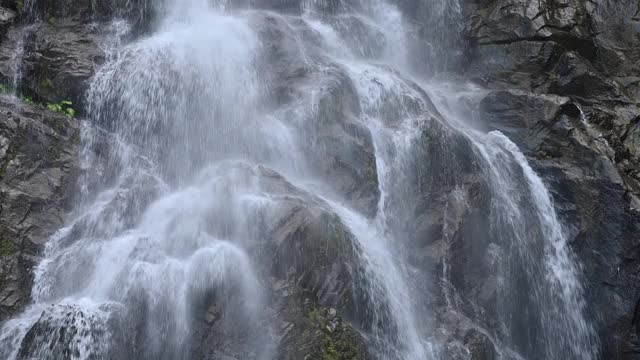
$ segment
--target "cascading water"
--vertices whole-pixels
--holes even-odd
[[[188,13],[172,12],[156,35],[119,49],[96,76],[89,94],[91,121],[112,131],[113,142],[104,171],[86,175],[83,187],[89,190],[104,187],[95,197],[91,190],[82,201],[74,220],[48,243],[44,260],[37,269],[33,297],[35,305],[23,316],[6,324],[3,331],[3,355],[10,358],[26,354],[40,358],[58,358],[56,351],[70,352],[72,358],[188,358],[191,309],[206,296],[214,295],[222,301],[233,296],[241,299],[226,307],[229,312],[236,308],[240,317],[256,318],[260,300],[260,287],[246,253],[238,244],[207,231],[207,215],[221,205],[214,202],[227,178],[207,171],[197,157],[248,157],[254,154],[268,157],[249,134],[233,134],[240,128],[255,129],[257,136],[266,124],[251,123],[256,81],[251,65],[257,44],[254,35],[244,21],[219,14],[204,2],[194,2],[185,8]],[[144,342],[144,348],[136,350],[117,332],[130,325],[139,326],[137,342]],[[93,147],[101,131],[88,128],[83,139],[87,148]],[[63,331],[70,322],[75,324],[75,332]],[[48,331],[61,334],[57,338],[46,336]],[[201,170],[213,177],[198,176]],[[156,66],[157,71],[149,72],[149,66]],[[120,327],[110,327],[116,321]]]
[[[525,357],[535,356],[554,359],[560,355],[570,358],[589,359],[598,358],[598,343],[592,326],[585,320],[583,292],[579,277],[579,269],[571,255],[563,228],[558,219],[549,193],[542,181],[535,173],[515,144],[497,130],[486,134],[465,125],[459,121],[454,121],[455,126],[459,127],[473,145],[473,153],[479,157],[483,175],[487,181],[491,195],[489,221],[492,252],[495,257],[495,269],[498,277],[497,284],[496,315],[501,323],[504,351],[515,350]],[[429,92],[447,119],[461,118],[454,107],[459,107],[454,93],[442,86],[436,90],[431,88]]]
[[[26,40],[34,31],[37,22],[41,21],[35,5],[36,5],[36,0],[26,0],[21,3],[22,8],[20,10],[24,23],[17,32],[12,33],[15,46],[9,62],[10,66],[9,73],[9,77],[7,87],[14,95],[20,95],[20,89],[19,88],[23,79],[23,60],[25,56],[25,45]]]
[[[580,359],[596,358],[598,353],[594,330],[584,318],[584,305],[578,271],[569,251],[565,236],[545,187],[516,146],[502,134],[495,132],[485,135],[470,128],[458,118],[471,115],[456,110],[462,107],[453,94],[433,91],[433,83],[423,89],[407,83],[393,72],[379,66],[364,66],[351,57],[359,52],[342,49],[335,53],[349,69],[361,99],[367,125],[373,134],[382,192],[378,216],[384,231],[394,233],[396,251],[412,239],[413,234],[401,231],[404,224],[393,224],[396,218],[416,219],[417,215],[409,205],[417,192],[413,187],[421,180],[410,179],[421,166],[411,162],[412,153],[418,152],[416,144],[423,130],[426,114],[444,113],[443,120],[464,136],[470,147],[465,157],[477,156],[479,168],[492,194],[489,224],[492,228],[489,248],[493,250],[503,248],[504,253],[498,254],[497,281],[498,297],[495,304],[503,333],[498,335],[502,348],[498,350],[500,357],[518,356],[547,358],[566,357]],[[340,48],[345,46],[333,32],[320,28],[331,48]],[[447,159],[451,164],[430,169],[437,173],[464,166],[454,158]],[[407,62],[386,56],[386,61],[406,71]],[[395,30],[399,27],[386,25],[397,45],[405,42],[398,39]],[[450,185],[461,182],[463,174],[453,174]],[[453,5],[431,4],[431,8],[443,11]],[[425,90],[437,104],[436,109],[426,98]],[[435,158],[448,155],[445,153],[423,154]],[[447,84],[435,84],[437,89]],[[436,50],[435,57],[443,58]],[[454,185],[452,193],[459,192]],[[453,137],[445,133],[439,136]],[[394,18],[393,12],[388,18]]]
[[[446,294],[446,308],[480,328],[488,321],[456,300],[477,289],[464,290],[449,265],[455,236],[494,256],[488,265],[495,276],[494,296],[481,294],[486,311],[494,315],[498,330],[488,335],[499,345],[498,357],[590,359],[598,356],[592,327],[585,321],[578,267],[574,262],[547,190],[515,145],[500,133],[483,134],[459,120],[465,115],[443,84],[412,82],[409,37],[404,17],[397,7],[387,1],[303,1],[297,16],[252,9],[235,9],[230,1],[187,0],[163,3],[158,11],[162,18],[153,34],[124,45],[119,41],[126,28],[118,21],[106,61],[94,77],[88,95],[88,119],[83,130],[81,194],[70,222],[50,239],[35,276],[32,307],[1,326],[0,354],[3,358],[144,359],[187,359],[204,357],[195,351],[204,312],[221,323],[216,332],[219,347],[211,358],[262,359],[278,358],[279,340],[284,336],[270,313],[269,284],[275,273],[295,273],[299,259],[271,243],[301,208],[338,218],[333,228],[344,226],[350,237],[357,264],[351,268],[354,304],[340,308],[341,300],[333,301],[362,333],[373,359],[411,359],[448,358],[447,347],[439,341],[441,314],[435,314],[440,290]],[[444,219],[443,246],[429,244],[436,232],[421,228],[430,216]],[[444,290],[439,288],[435,257],[420,254],[444,252]],[[468,223],[448,215],[481,206]],[[282,262],[295,258],[282,272],[264,264],[272,257]],[[332,286],[322,279],[322,294],[333,300]],[[364,194],[360,180],[375,184],[375,189]],[[324,168],[326,158],[334,159],[333,169]],[[373,155],[359,154],[370,145]]]

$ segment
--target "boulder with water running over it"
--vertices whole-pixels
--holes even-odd
[[[465,10],[471,54],[468,71],[488,86],[499,91],[490,92],[480,103],[481,118],[487,119],[490,126],[506,133],[521,147],[550,188],[558,213],[566,226],[570,244],[583,268],[587,309],[600,335],[603,358],[635,358],[638,351],[637,304],[640,287],[637,274],[640,267],[637,238],[640,227],[640,180],[637,169],[640,163],[637,153],[637,126],[640,115],[638,85],[640,24],[635,17],[640,9],[637,1],[549,1],[534,3],[516,0],[502,0],[490,2],[469,1]]]
[[[354,328],[354,324],[369,321],[362,317],[365,305],[362,300],[366,280],[359,258],[359,246],[354,236],[326,202],[289,183],[283,176],[268,168],[241,163],[232,163],[219,166],[214,172],[229,178],[234,187],[229,189],[235,208],[216,209],[211,214],[210,233],[217,234],[226,233],[227,237],[244,239],[249,253],[256,255],[255,262],[260,273],[267,274],[265,288],[267,294],[268,322],[275,325],[273,336],[279,338],[277,350],[283,359],[297,359],[303,357],[369,359],[363,337]],[[256,354],[248,353],[247,342],[265,340],[266,334],[250,336],[252,329],[244,329],[232,310],[232,303],[222,297],[213,296],[199,300],[198,317],[194,324],[194,352],[197,358],[211,356],[228,356],[238,358],[254,358]],[[229,217],[248,207],[250,216],[245,219]],[[249,223],[253,228],[246,234],[241,230],[230,231],[225,229],[246,229]],[[248,322],[265,320],[248,318]],[[264,257],[259,254],[273,254]],[[216,224],[224,224],[222,229]]]
[[[311,169],[337,192],[347,198],[355,208],[370,216],[376,213],[379,194],[375,152],[370,132],[359,119],[361,112],[355,87],[346,70],[326,57],[321,50],[322,41],[308,24],[296,18],[261,12],[253,14],[251,20],[263,43],[264,55],[258,66],[268,79],[270,97],[266,100],[271,106],[286,109],[278,113],[286,122],[305,135],[308,146],[303,147]],[[299,41],[289,29],[293,27],[306,38],[304,42]]]
[[[402,104],[420,130],[405,168],[392,175],[410,185],[401,189],[412,196],[407,204],[391,201],[384,205],[398,210],[388,222],[400,233],[395,240],[408,248],[407,267],[412,270],[424,312],[435,313],[437,339],[445,356],[464,359],[511,358],[510,350],[528,354],[535,339],[543,344],[545,329],[532,295],[544,269],[534,266],[528,278],[521,267],[508,267],[523,260],[514,239],[526,232],[528,242],[540,243],[541,235],[522,168],[496,131],[500,131],[516,143],[548,187],[572,248],[583,269],[587,317],[598,331],[602,358],[634,358],[640,349],[637,301],[640,288],[637,234],[640,229],[640,138],[638,25],[636,1],[540,1],[511,0],[446,2],[397,0],[409,30],[411,64],[423,71],[451,70],[477,80],[490,90],[473,106],[491,144],[482,143],[469,132],[464,134],[430,111]],[[227,166],[222,172],[239,173],[231,188],[248,192],[223,191],[236,200],[259,200],[252,216],[236,216],[226,204],[210,214],[201,230],[217,238],[255,242],[242,243],[260,271],[268,299],[266,317],[276,325],[277,350],[284,359],[367,359],[366,334],[372,325],[366,299],[358,295],[364,279],[358,241],[330,202],[317,198],[266,166]],[[352,74],[325,43],[329,32],[344,39],[356,56],[380,60],[387,44],[382,39],[393,29],[379,28],[358,12],[363,1],[321,1],[271,0],[233,2],[235,6],[270,10],[241,11],[262,42],[256,62],[267,88],[258,104],[303,137],[305,166],[331,193],[370,218],[377,214],[381,182],[374,143]],[[31,281],[29,269],[48,234],[60,226],[66,213],[67,187],[77,169],[76,123],[38,108],[0,102],[0,265],[0,321],[27,303]],[[72,100],[77,110],[83,111],[88,81],[104,58],[101,47],[106,26],[87,23],[125,14],[135,29],[147,29],[153,14],[145,1],[39,1],[35,14],[43,20],[26,30],[21,26],[11,28],[0,46],[0,74],[7,85],[15,76],[17,42],[24,40],[20,91],[40,101]],[[217,289],[207,288],[193,304],[193,358],[256,358],[248,343],[264,339],[238,324],[246,320],[230,304],[240,300],[234,290],[226,299]],[[107,233],[134,229],[163,187],[151,176],[126,180],[103,214]],[[92,318],[72,305],[47,308],[22,342],[24,356],[50,333],[59,334],[51,347],[64,354],[74,333],[73,322]],[[114,339],[127,349],[136,347],[133,339],[147,331],[142,313],[150,297],[131,305],[133,317],[111,325],[135,337]],[[89,193],[113,181],[115,170],[98,162]],[[381,97],[389,128],[396,129],[398,104]],[[526,231],[495,232],[504,218],[520,220]],[[108,157],[116,142],[104,135],[91,150]],[[299,18],[304,6],[320,17],[325,29]],[[489,176],[502,171],[512,180],[493,188]],[[88,223],[77,223],[65,245],[72,243]],[[501,333],[506,326],[525,335],[510,339]],[[60,311],[70,314],[61,324],[51,317]],[[1,2],[27,18],[14,1]],[[394,71],[372,67],[368,69],[399,77]],[[14,19],[0,20],[0,28],[6,29]],[[237,228],[255,230],[232,237]],[[512,199],[517,207],[499,208]],[[241,187],[249,179],[259,187]],[[134,357],[134,351],[113,358]],[[500,197],[510,191],[513,198]]]

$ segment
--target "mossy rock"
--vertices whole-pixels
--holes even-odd
[[[303,300],[298,298],[287,306],[289,319],[293,324],[292,330],[288,332],[281,344],[281,358],[285,360],[301,359],[312,360],[367,360],[371,358],[368,352],[364,339],[360,333],[354,329],[350,323],[344,320],[338,313],[336,309],[324,307],[309,303],[308,298]],[[307,305],[299,304],[301,300]]]
[[[17,247],[12,241],[2,238],[0,238],[0,257],[10,256],[14,255],[17,251]]]
[[[320,353],[311,355],[310,360],[363,360],[368,358],[365,346],[360,335],[350,325],[346,323],[337,315],[333,309],[321,308],[313,308],[309,310],[307,318],[309,322],[309,327],[314,330],[314,333],[320,335],[321,345]]]
[[[335,307],[346,313],[350,313],[353,302],[352,298],[357,292],[355,281],[361,269],[358,253],[356,240],[337,215],[319,207],[296,208],[287,216],[285,224],[281,224],[277,242],[280,243],[274,263],[276,276],[283,279],[289,278],[314,295],[316,301],[323,306]]]

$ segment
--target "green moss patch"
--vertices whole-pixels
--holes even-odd
[[[313,357],[314,360],[362,360],[367,359],[365,347],[359,334],[339,317],[335,314],[335,310],[331,310],[324,308],[312,308],[307,315],[309,326],[316,334],[320,334],[321,340],[321,352]]]
[[[0,256],[10,256],[16,253],[17,251],[17,247],[12,241],[0,238]]]

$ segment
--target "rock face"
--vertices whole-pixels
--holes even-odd
[[[252,229],[251,233],[268,234],[266,238],[253,239],[255,245],[249,245],[250,251],[257,254],[275,254],[258,261],[260,273],[269,274],[267,285],[268,300],[266,305],[272,315],[267,321],[276,325],[274,336],[279,337],[278,346],[274,351],[283,359],[334,359],[369,359],[364,337],[353,328],[351,320],[357,323],[358,315],[353,304],[366,308],[367,304],[360,295],[360,287],[364,287],[358,263],[355,240],[349,230],[324,202],[290,184],[277,172],[261,166],[255,167],[242,164],[232,164],[223,171],[231,175],[240,194],[245,186],[257,186],[259,190],[256,194],[267,194],[273,202],[267,207],[258,206],[255,211],[255,218],[243,219],[228,218],[223,221],[240,225],[245,223],[260,224],[258,228]],[[204,298],[204,303],[198,308],[203,314],[195,325],[196,331],[193,351],[196,358],[217,358],[222,355],[234,358],[255,358],[256,354],[251,353],[251,342],[255,340],[259,349],[259,340],[264,338],[265,334],[254,334],[251,329],[238,328],[229,305],[222,297]],[[210,216],[220,219],[230,215],[215,213]],[[234,214],[228,209],[224,209],[225,213]]]
[[[564,0],[462,0],[439,6],[432,1],[397,0],[412,31],[412,66],[425,73],[448,72],[483,86],[483,96],[469,103],[484,131],[499,130],[517,144],[549,188],[582,270],[588,315],[598,333],[602,359],[640,359],[640,246],[640,38],[639,5],[635,0],[608,1]],[[465,155],[473,150],[469,139],[448,128],[436,116],[424,126],[410,164],[418,169],[414,181],[415,203],[395,225],[418,239],[411,243],[411,265],[428,273],[443,274],[442,287],[428,305],[435,310],[445,354],[451,358],[492,359],[499,357],[496,335],[500,330],[495,318],[500,306],[490,248],[491,232],[487,217],[492,207],[488,182],[481,177],[482,165]],[[261,223],[268,236],[250,250],[255,254],[274,254],[259,265],[261,273],[268,274],[265,285],[271,317],[262,321],[276,322],[280,359],[369,359],[367,340],[357,329],[367,328],[367,301],[359,297],[360,273],[354,236],[323,201],[287,182],[280,174],[268,168],[236,165],[230,169],[259,184],[261,192],[276,199],[277,216]],[[364,114],[346,69],[336,65],[320,50],[321,40],[299,17],[304,2],[299,0],[237,1],[233,6],[270,10],[251,12],[250,21],[262,44],[259,70],[269,77],[265,107],[286,110],[287,123],[308,136],[309,171],[332,185],[332,189],[367,217],[374,217],[381,194],[372,136],[359,119]],[[4,98],[0,99],[0,323],[29,304],[33,269],[48,237],[62,225],[70,210],[69,202],[78,172],[79,126],[76,120]],[[80,114],[85,113],[88,82],[105,58],[105,35],[116,30],[104,21],[118,14],[131,20],[134,36],[152,29],[154,12],[148,1],[85,1],[47,0],[27,12],[22,2],[0,2],[0,80],[9,87],[40,102],[71,100]],[[234,314],[220,309],[235,299],[211,296],[195,305],[192,357],[206,359],[253,358],[245,344],[264,335],[243,328],[224,341]],[[64,331],[70,323],[56,324],[48,314],[69,311],[71,323],[88,316],[77,309],[61,307],[45,310],[21,346],[21,356],[29,358],[32,344],[49,333]],[[367,31],[353,31],[368,26],[355,16],[344,33],[351,44],[375,44],[361,50],[361,56],[377,56],[384,45],[361,39]],[[122,208],[117,197],[108,211],[132,213],[129,229],[158,189],[148,184],[134,184],[149,191],[141,195],[140,208]],[[362,1],[321,1],[315,11],[333,15],[362,5]],[[116,336],[113,358],[132,358],[130,339]],[[93,148],[99,158],[115,142],[106,135]],[[69,333],[53,346],[63,352],[75,336]],[[127,322],[126,314],[120,314],[113,321]],[[320,90],[311,96],[307,92],[311,85]],[[445,299],[454,288],[458,299]],[[516,326],[527,327],[525,316]],[[523,294],[517,301],[528,303]]]
[[[367,304],[359,294],[358,286],[363,286],[356,258],[356,244],[352,234],[326,204],[290,184],[272,169],[240,166],[227,169],[243,173],[242,181],[253,180],[260,184],[260,190],[276,199],[278,217],[270,215],[261,232],[270,235],[251,250],[257,254],[275,254],[260,264],[261,273],[267,274],[267,300],[272,322],[277,326],[278,348],[273,350],[286,359],[369,359],[365,341],[355,326],[366,321]],[[330,158],[318,158],[312,171],[337,179],[335,191],[341,193],[363,212],[373,214],[379,196],[371,138],[365,128],[355,121],[359,109],[344,69],[334,67],[330,77],[320,72],[327,70],[301,61],[298,40],[286,37],[286,26],[300,26],[281,16],[265,12],[256,15],[253,20],[271,58],[264,65],[277,81],[272,83],[275,96],[266,100],[275,106],[294,105],[302,109],[313,107],[309,95],[299,91],[306,83],[324,79],[326,91],[319,98],[319,111],[303,113],[305,131],[316,136],[312,140],[318,150],[335,152]],[[55,8],[53,3],[43,2],[32,17],[52,20],[20,23],[9,29],[0,45],[0,76],[8,89],[33,98],[36,102],[49,103],[71,100],[79,114],[85,113],[88,82],[104,59],[105,35],[117,30],[102,22],[91,23],[80,17],[88,12],[83,2],[74,7]],[[62,143],[64,158],[51,159],[55,167],[45,157],[33,165],[24,161],[27,175],[13,179],[12,186],[27,186],[21,196],[31,201],[3,200],[1,220],[10,215],[12,233],[7,234],[6,261],[3,256],[2,311],[0,321],[5,320],[28,304],[33,280],[32,270],[48,236],[68,219],[69,185],[74,184],[79,171],[78,125],[64,116],[51,115],[60,127],[55,134],[56,144]],[[138,350],[130,341],[148,336],[150,330],[143,324],[134,324],[125,312],[115,309],[108,320],[73,306],[45,307],[20,346],[19,358],[56,356],[37,347],[50,332],[62,334],[52,346],[56,353],[80,351],[75,342],[82,334],[101,334],[111,322],[127,327],[135,336],[114,336],[108,357],[127,359],[139,356],[158,358],[158,354]],[[194,305],[193,343],[189,350],[194,358],[254,358],[256,354],[248,353],[251,341],[260,342],[267,334],[256,334],[254,329],[234,329],[230,299],[209,294]],[[122,195],[114,197],[101,214],[104,224],[124,211],[130,221],[115,225],[128,230],[140,220],[140,213],[159,190],[153,178],[143,183],[134,178]],[[108,184],[114,179],[104,161],[115,141],[105,132],[97,130],[90,151],[95,158],[92,168],[84,170],[101,174],[101,180]],[[72,245],[87,224],[78,222],[64,241],[65,246]],[[30,156],[36,156],[41,142],[48,147],[50,140],[29,141]],[[46,188],[30,186],[30,176],[44,183]],[[79,330],[86,319],[101,326]],[[8,133],[12,148],[24,142]],[[88,184],[88,192],[105,184]],[[79,284],[87,279],[79,271],[77,275]],[[28,208],[6,209],[5,204]],[[91,229],[113,233],[117,229]],[[19,123],[26,127],[32,123],[24,120]],[[331,106],[335,103],[343,103],[338,109]],[[16,60],[16,51],[24,54]],[[135,194],[135,202],[126,197]],[[22,21],[29,18],[22,11]],[[50,151],[49,156],[63,156]],[[98,13],[92,20],[107,14]],[[138,309],[134,299],[131,308]]]
[[[0,76],[10,88],[17,79],[16,90],[38,101],[56,103],[65,100],[72,101],[77,109],[82,110],[85,104],[88,81],[94,73],[96,66],[103,62],[104,55],[101,49],[102,40],[110,30],[105,26],[86,24],[70,19],[62,19],[53,24],[42,22],[27,26],[20,26],[10,29],[0,47]],[[19,54],[23,54],[20,59],[15,57]]]
[[[637,80],[640,42],[640,24],[633,16],[639,9],[636,1],[556,1],[532,2],[512,0],[494,1],[465,1],[467,45],[471,51],[467,60],[467,70],[470,77],[479,81],[492,91],[479,103],[480,116],[490,129],[498,129],[516,141],[553,192],[553,198],[570,235],[570,243],[583,267],[585,290],[589,312],[598,329],[602,358],[637,358],[639,352],[637,314],[640,286],[637,276],[640,256],[637,235],[640,228],[637,131],[640,114]]]
[[[30,301],[32,274],[32,268],[38,261],[43,246],[50,235],[62,225],[70,209],[70,199],[78,170],[79,126],[77,121],[35,106],[16,104],[14,99],[2,97],[0,101],[0,282],[0,321],[20,310]]]
[[[261,72],[268,74],[269,84],[268,92],[274,95],[267,101],[278,107],[291,108],[284,116],[301,132],[307,134],[309,145],[305,147],[306,155],[311,159],[312,169],[318,176],[334,186],[334,190],[351,200],[354,207],[371,217],[375,213],[379,195],[375,156],[371,135],[359,119],[362,113],[358,101],[356,91],[345,69],[331,62],[319,48],[321,41],[304,22],[297,18],[265,13],[256,13],[251,21],[260,34],[265,51]],[[302,42],[289,30],[292,26],[305,37]],[[321,90],[317,93],[310,94],[308,88],[316,86]],[[306,59],[311,53],[315,60],[310,62]]]

